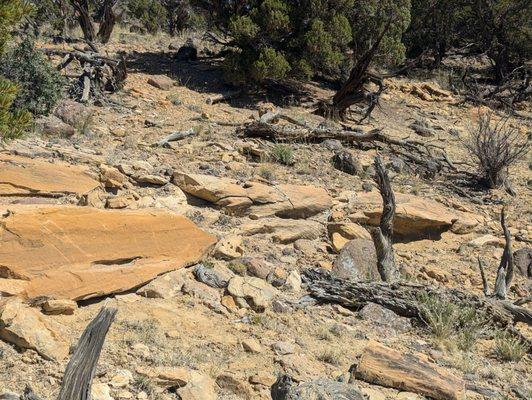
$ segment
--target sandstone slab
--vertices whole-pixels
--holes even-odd
[[[443,232],[450,229],[454,223],[461,220],[461,219],[468,222],[463,224],[472,230],[475,225],[473,219],[475,215],[467,214],[451,209],[435,201],[430,199],[408,194],[396,193],[396,213],[394,223],[394,233],[401,236],[410,237],[431,237],[436,238]],[[358,194],[354,202],[355,207],[362,210],[365,216],[369,218],[368,223],[375,226],[379,224],[382,213],[382,200],[378,191],[370,191],[372,192]],[[482,218],[478,217],[478,221]]]
[[[69,349],[69,345],[64,340],[66,330],[63,326],[42,314],[41,312],[22,303],[21,299],[14,299],[0,304],[0,338],[23,349],[33,349],[46,359],[59,361],[63,359],[68,355]]]
[[[1,220],[0,237],[0,277],[24,279],[29,282],[24,293],[29,298],[44,296],[51,298],[78,300],[121,292],[140,286],[161,274],[198,262],[217,240],[200,229],[188,219],[178,215],[146,210],[132,211],[107,211],[89,208],[62,206],[46,206],[39,207],[19,206],[10,208],[11,212]]]
[[[41,159],[36,159],[6,154],[0,154],[0,196],[25,196],[29,195],[50,196],[54,196],[66,194],[84,194],[100,186],[99,182],[88,175],[89,170],[85,167],[75,166],[60,162],[51,163]]]
[[[242,234],[249,236],[259,234],[267,234],[271,236],[274,242],[283,243],[283,244],[292,243],[300,239],[308,239],[312,240],[316,239],[320,236],[323,229],[321,224],[315,221],[307,220],[282,219],[276,218],[267,218],[261,220],[245,224],[241,228]]]
[[[241,184],[234,180],[228,178],[197,174],[189,174],[177,171],[173,176],[173,181],[180,189],[189,194],[224,208],[234,213],[248,214],[255,219],[272,216],[297,219],[310,217],[332,207],[332,200],[325,189],[307,185],[297,185],[287,184],[271,186],[256,182],[248,182]]]

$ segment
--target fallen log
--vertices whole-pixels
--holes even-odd
[[[117,308],[111,308],[103,307],[91,323],[86,327],[66,368],[58,400],[91,400],[91,387],[97,364],[108,331],[117,313]]]
[[[437,400],[460,400],[465,398],[465,384],[463,380],[455,376],[445,369],[418,356],[411,354],[403,354],[395,350],[377,343],[370,343],[363,352],[358,364],[354,370],[354,377],[367,382],[404,391],[416,393]]]
[[[216,104],[222,102],[228,101],[238,97],[242,94],[242,90],[238,89],[240,90],[227,91],[229,92],[222,93],[216,96],[211,97],[206,100],[206,103],[210,105]]]
[[[518,306],[508,301],[480,297],[457,289],[442,288],[407,282],[396,282],[392,283],[380,282],[366,282],[341,279],[334,277],[327,271],[316,269],[308,269],[304,271],[303,276],[311,296],[326,303],[335,303],[351,309],[359,309],[369,303],[375,303],[387,308],[404,317],[422,319],[422,305],[418,299],[420,294],[425,293],[439,297],[453,303],[473,308],[485,314],[494,325],[507,328],[511,328],[515,323],[520,322],[532,326],[532,312],[526,308]]]
[[[160,140],[156,143],[154,145],[159,147],[168,145],[169,142],[176,141],[183,139],[187,137],[192,136],[197,134],[197,130],[193,129],[195,128],[191,128],[185,131],[178,131],[171,134]]]

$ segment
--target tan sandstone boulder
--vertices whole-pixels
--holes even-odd
[[[5,276],[29,281],[24,293],[29,298],[44,296],[59,299],[80,300],[124,291],[140,286],[161,274],[198,262],[216,241],[214,237],[204,232],[188,219],[179,215],[147,210],[129,211],[107,211],[89,208],[62,206],[10,206],[10,213],[0,220],[0,263]]]
[[[59,194],[84,194],[100,186],[99,182],[89,176],[87,167],[74,166],[60,162],[51,163],[44,160],[17,156],[5,154],[0,154],[0,196],[29,195],[36,195],[51,196]]]
[[[69,349],[69,345],[65,341],[65,327],[42,314],[38,309],[32,308],[22,303],[21,299],[13,299],[0,304],[0,339],[13,344],[22,349],[33,349],[46,359],[59,361],[63,359],[68,355]]]

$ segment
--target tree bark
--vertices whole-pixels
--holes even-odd
[[[393,245],[393,225],[396,208],[395,197],[386,171],[379,156],[375,157],[375,167],[376,171],[375,180],[378,186],[383,202],[383,210],[379,227],[371,229],[371,233],[375,246],[378,262],[377,267],[383,281],[388,282],[393,282],[399,279],[399,273],[395,263]]]
[[[97,36],[102,43],[106,43],[109,41],[117,19],[116,7],[119,0],[106,0],[103,5],[102,15],[100,25]]]
[[[98,360],[108,331],[117,313],[117,309],[103,307],[91,323],[86,327],[66,368],[58,400],[91,400],[91,387]]]
[[[505,238],[505,246],[497,274],[494,291],[494,296],[500,299],[506,299],[507,293],[513,280],[514,270],[514,264],[512,248],[511,235],[506,223],[506,212],[504,206],[501,211],[501,216],[500,218],[501,226],[503,230]]]
[[[70,0],[74,9],[75,9],[78,19],[81,28],[85,39],[92,42],[96,37],[94,25],[93,24],[90,15],[88,0]]]

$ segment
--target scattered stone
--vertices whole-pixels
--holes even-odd
[[[236,297],[245,299],[255,310],[262,311],[269,306],[276,292],[274,288],[268,283],[262,279],[251,277],[245,277],[235,276],[230,281],[227,289],[230,294]]]
[[[159,89],[164,90],[169,90],[173,87],[175,83],[174,80],[169,77],[165,75],[153,75],[155,76],[151,76],[148,80],[147,83]]]
[[[385,328],[386,333],[390,335],[394,335],[407,332],[412,328],[411,321],[407,318],[399,316],[392,311],[374,303],[369,303],[360,310],[360,316],[365,320],[369,321],[376,326],[383,328]],[[379,330],[379,334],[383,334],[383,329]]]
[[[277,313],[288,313],[292,311],[292,308],[286,303],[280,300],[273,300],[272,303],[272,310]]]
[[[272,350],[278,355],[284,355],[293,354],[295,351],[295,344],[290,342],[276,342],[272,344]]]
[[[156,278],[136,291],[137,294],[148,298],[155,298],[166,299],[176,297],[180,292],[186,280],[184,269],[167,273]]]
[[[520,274],[528,278],[532,278],[532,248],[527,248],[519,249],[513,253],[514,261],[516,269]],[[1,282],[0,285],[1,287]]]
[[[228,260],[232,260],[240,257],[243,255],[244,251],[242,247],[242,237],[238,235],[229,235],[220,240],[217,244],[214,251],[214,256],[221,259]]]
[[[139,183],[149,184],[158,186],[162,186],[168,184],[169,182],[169,178],[164,176],[157,175],[151,174],[146,174],[142,175],[135,176],[132,178]]]
[[[488,234],[477,238],[472,240],[468,242],[468,245],[472,247],[479,248],[489,246],[499,247],[503,248],[505,245],[505,240],[501,238],[491,235]]]
[[[56,315],[60,314],[67,315],[72,315],[76,311],[78,307],[76,302],[71,300],[63,299],[56,300],[54,299],[49,299],[44,302],[42,306],[43,311],[47,314]]]
[[[29,298],[44,296],[57,299],[79,300],[127,291],[150,281],[161,274],[198,262],[215,242],[215,238],[202,231],[186,218],[178,215],[151,211],[125,211],[117,212],[100,210],[84,207],[52,206],[9,206],[14,212],[0,219],[2,227],[13,234],[0,236],[0,247],[6,250],[0,252],[0,263],[5,274],[29,280],[24,293]]]
[[[91,117],[92,113],[88,107],[78,102],[69,99],[61,100],[54,111],[54,115],[60,118],[64,122],[69,125],[76,128],[81,129],[87,125],[87,123]]]
[[[261,353],[263,350],[261,345],[257,340],[253,339],[246,339],[242,341],[242,345],[245,351],[252,353]]]
[[[224,373],[219,375],[216,379],[216,383],[221,389],[232,393],[238,397],[239,399],[250,400],[254,398],[253,393],[251,389],[248,384],[244,380],[237,377],[228,373]]]
[[[106,165],[100,165],[100,179],[106,188],[115,189],[119,189],[124,187],[129,181],[126,175],[122,174],[119,170],[113,167],[110,167]]]
[[[120,388],[124,388],[129,385],[129,383],[133,380],[133,376],[131,372],[127,370],[123,369],[117,372],[111,379],[108,385],[115,389]]]
[[[98,382],[94,382],[91,388],[91,392],[92,398],[94,400],[114,400],[110,393],[110,388],[107,384]]]
[[[197,280],[213,288],[222,289],[228,286],[228,282],[231,277],[228,273],[223,273],[214,267],[208,267],[200,263],[194,269],[194,274]]]
[[[336,381],[323,379],[304,383],[298,385],[293,382],[290,377],[284,376],[280,376],[272,387],[272,398],[275,393],[275,398],[284,398],[288,400],[308,399],[333,400],[365,400],[364,395],[359,391],[358,387],[354,385]],[[277,393],[281,396],[282,392],[287,393],[286,397],[277,397]],[[278,387],[284,388],[279,391],[276,391]]]
[[[248,236],[259,234],[269,234],[272,238],[274,242],[285,244],[292,243],[300,239],[306,239],[313,240],[319,238],[323,230],[323,228],[321,224],[315,221],[307,220],[294,220],[274,218],[269,218],[254,222],[248,223],[241,226],[241,233]]]
[[[193,370],[190,370],[190,378],[186,385],[176,390],[176,394],[178,395],[181,400],[216,400],[215,385],[214,381],[209,377]]]
[[[344,222],[342,223],[329,223],[327,227],[329,236],[331,240],[332,245],[335,251],[340,252],[343,247],[351,240],[356,239],[364,239],[371,240],[371,236],[367,229],[356,223],[350,222]]]
[[[72,136],[76,133],[76,129],[72,126],[64,122],[56,116],[52,115],[48,116],[39,118],[36,122],[36,131],[46,135],[54,136],[55,137],[68,138]]]
[[[274,267],[270,263],[263,259],[256,257],[244,257],[239,260],[246,268],[246,272],[250,275],[262,279],[266,279]]]
[[[259,385],[263,386],[270,387],[275,383],[276,379],[277,378],[273,375],[261,373],[260,372],[253,375],[251,375],[248,380],[251,384],[255,385]]]
[[[363,239],[354,239],[344,246],[340,252],[333,265],[332,272],[335,276],[342,278],[358,280],[381,280],[377,267],[377,258],[374,244],[371,240]]]
[[[348,150],[342,149],[343,150],[336,151],[332,158],[332,162],[334,167],[339,170],[348,174],[353,175],[359,176],[363,175],[364,171],[362,165],[358,159],[354,157],[352,153]]]
[[[65,342],[65,335],[66,331],[65,327],[44,315],[36,309],[23,304],[20,299],[7,300],[0,301],[0,339],[13,344],[22,349],[30,349],[34,350],[45,359],[50,360],[60,361],[68,355],[69,349],[69,344]]]
[[[302,283],[301,277],[298,271],[296,270],[292,270],[288,275],[285,282],[284,287],[288,290],[296,293],[301,291],[301,287]]]

